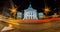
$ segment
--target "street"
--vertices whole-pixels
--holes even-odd
[[[31,24],[25,23],[20,23],[20,25],[18,26],[13,26],[14,29],[13,30],[5,31],[3,32],[60,32],[60,21],[52,21],[54,22],[42,23],[29,23]],[[1,30],[4,26],[9,26],[5,24],[8,24],[6,23],[1,23],[0,21],[0,32]],[[3,24],[4,24],[4,25],[3,26]]]

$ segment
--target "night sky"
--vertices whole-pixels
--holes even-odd
[[[49,8],[50,6],[51,8],[51,12],[49,13],[53,13],[54,11],[58,12],[57,11],[53,9],[58,8],[60,7],[60,0],[13,0],[14,4],[18,7],[18,11],[22,10],[27,9],[30,3],[31,3],[32,7],[35,9],[37,9],[37,12],[43,12],[42,8],[45,8],[45,2]],[[2,6],[3,8],[8,2],[9,4],[9,0],[0,0],[0,12],[2,10]]]

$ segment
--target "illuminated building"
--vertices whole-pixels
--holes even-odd
[[[38,19],[37,16],[37,10],[33,9],[31,5],[31,3],[28,8],[29,9],[24,10],[24,18],[22,19],[26,19],[27,21],[27,19],[31,20],[35,20]]]
[[[39,20],[40,19],[44,17],[44,16],[43,12],[42,12],[38,13]]]
[[[17,12],[17,17],[18,19],[22,19],[22,12]]]

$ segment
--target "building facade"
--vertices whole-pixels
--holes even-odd
[[[41,13],[38,13],[38,18],[40,19],[44,17],[44,13],[43,12],[39,12]]]
[[[22,19],[29,20],[37,20],[38,19],[37,16],[37,10],[33,9],[31,5],[31,3],[28,8],[29,9],[24,10],[24,18]]]
[[[22,19],[22,12],[17,12],[17,17],[18,19]]]

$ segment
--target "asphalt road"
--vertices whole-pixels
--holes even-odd
[[[6,32],[60,32],[60,21],[51,21],[53,22],[45,23],[29,23],[31,24],[25,23],[20,23],[20,25],[18,26],[13,26],[14,29],[15,27],[15,29],[7,31],[3,31]],[[9,26],[7,25],[9,24],[5,23],[0,22],[0,32],[1,32],[1,29],[6,26]]]

